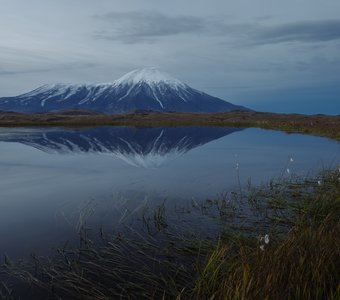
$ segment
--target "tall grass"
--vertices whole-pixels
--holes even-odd
[[[340,231],[339,222],[334,222],[333,216],[329,214],[324,221],[317,226],[304,226],[294,227],[284,239],[272,242],[267,248],[251,247],[240,245],[237,249],[236,254],[231,255],[232,249],[231,245],[220,243],[209,255],[201,271],[193,292],[193,298],[198,299],[339,299],[340,294],[339,277],[340,263],[339,259]]]
[[[264,245],[232,242],[227,240],[219,242],[209,255],[199,271],[199,276],[197,280],[191,298],[196,299],[339,299],[340,295],[340,190],[339,173],[322,174],[322,185],[299,199],[299,206],[293,205],[294,210],[288,232],[284,235],[279,237],[271,237],[269,243]]]

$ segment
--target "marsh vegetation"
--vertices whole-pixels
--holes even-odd
[[[34,255],[29,259],[17,262],[6,256],[1,270],[2,275],[10,276],[11,281],[2,283],[1,294],[2,299],[16,299],[24,295],[36,299],[220,299],[338,299],[340,295],[340,170],[330,170],[310,178],[289,177],[279,178],[257,187],[249,185],[239,190],[227,193],[219,198],[199,202],[192,201],[169,212],[163,204],[150,210],[145,206],[136,217],[140,222],[136,228],[130,227],[123,233],[111,231],[107,228],[89,228],[83,215],[78,227],[80,245],[76,247],[66,244],[57,250],[53,257],[39,257]],[[216,231],[206,236],[194,231],[190,225],[179,231],[177,222],[171,222],[168,216],[175,213],[180,215],[182,219],[204,216],[214,221],[216,225]],[[257,217],[247,221],[250,210]],[[241,203],[247,202],[247,212]]]

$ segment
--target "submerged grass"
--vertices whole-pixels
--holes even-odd
[[[306,180],[294,178],[269,183],[264,186],[243,191],[238,201],[248,201],[249,209],[259,214],[259,226],[245,230],[240,223],[234,224],[230,222],[236,210],[235,203],[236,194],[224,195],[220,200],[208,200],[202,203],[193,202],[191,209],[221,221],[220,231],[208,238],[200,238],[194,235],[182,235],[168,220],[164,204],[154,209],[153,218],[145,218],[148,227],[152,226],[162,234],[162,240],[147,234],[141,236],[136,232],[136,238],[126,238],[120,234],[109,236],[101,233],[102,242],[95,244],[89,240],[78,248],[59,249],[57,256],[49,259],[33,256],[31,262],[14,263],[7,257],[0,272],[12,276],[13,282],[4,282],[0,288],[2,299],[108,299],[291,299],[340,299],[340,171],[336,170],[325,172],[314,178]]]

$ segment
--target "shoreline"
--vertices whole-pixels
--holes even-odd
[[[340,140],[340,116],[289,114],[282,114],[258,112],[242,112],[212,113],[191,113],[169,112],[138,112],[123,114],[117,114],[109,115],[96,113],[77,111],[67,111],[59,113],[27,114],[10,112],[0,112],[0,127],[22,127],[26,126],[55,127],[78,127],[101,126],[124,126],[147,127],[178,126],[205,126],[228,127],[251,127],[284,131],[290,133],[301,133],[327,137],[334,139]]]

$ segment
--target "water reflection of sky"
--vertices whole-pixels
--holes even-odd
[[[101,128],[72,131],[65,131],[58,129],[25,129],[1,129],[0,136],[0,235],[1,240],[0,253],[7,252],[18,254],[33,250],[44,251],[45,246],[39,241],[70,239],[69,227],[83,205],[91,199],[95,199],[98,224],[104,220],[103,216],[114,207],[123,210],[126,205],[132,210],[136,207],[147,197],[152,201],[178,202],[193,198],[198,199],[213,197],[236,186],[238,171],[243,183],[249,178],[257,184],[279,175],[288,168],[291,174],[309,174],[321,169],[337,165],[340,161],[340,143],[324,138],[255,129],[238,130],[217,128],[170,128],[137,129],[105,127]],[[293,162],[289,162],[289,157],[293,157]],[[153,156],[158,162],[152,162]],[[137,152],[138,159],[133,158]]]

